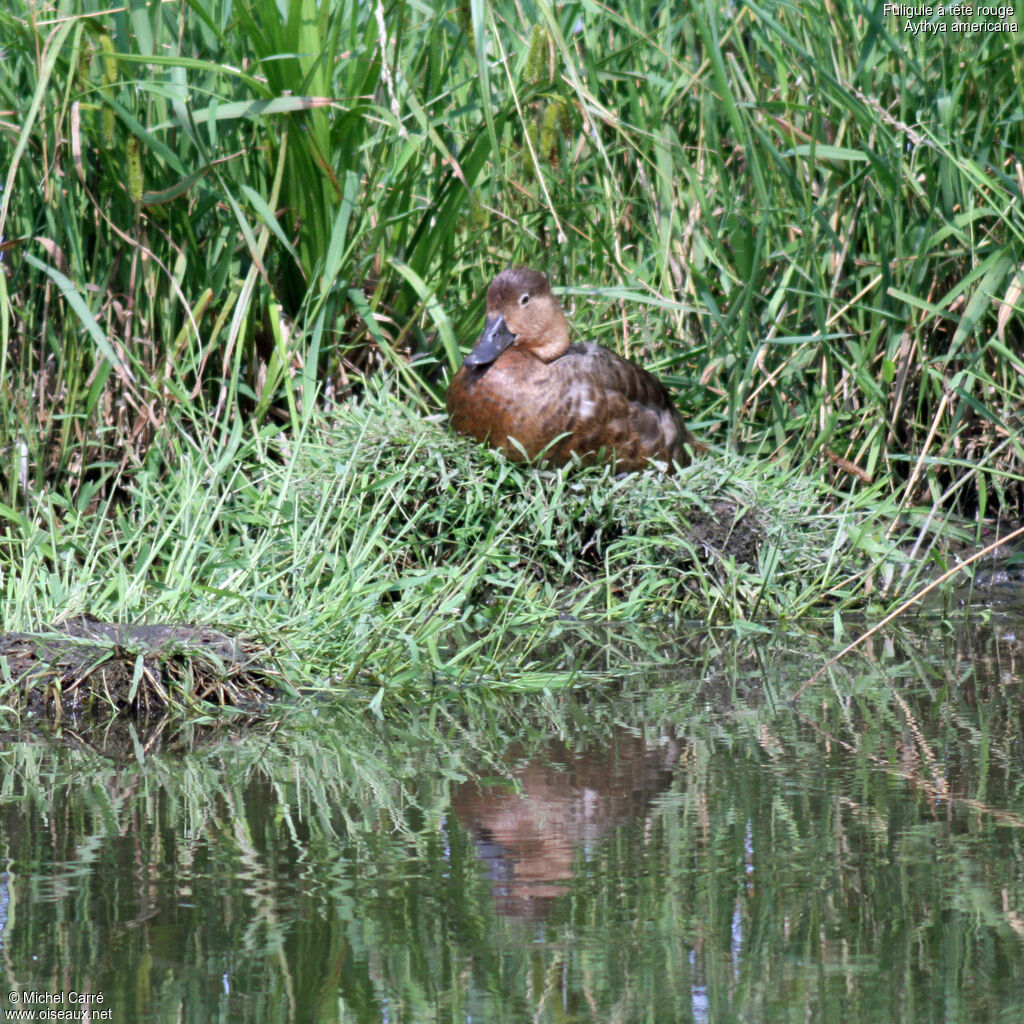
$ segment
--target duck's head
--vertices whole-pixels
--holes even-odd
[[[523,347],[543,362],[550,362],[563,354],[569,346],[568,323],[545,275],[527,267],[515,266],[504,271],[494,278],[487,291],[485,329],[465,361],[466,366],[485,366],[491,364],[510,346]]]

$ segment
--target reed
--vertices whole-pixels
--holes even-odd
[[[158,436],[171,403],[299,426],[327,391],[342,392],[360,375],[389,365],[408,403],[436,409],[443,377],[478,328],[482,287],[497,268],[517,260],[541,266],[576,299],[578,326],[591,337],[658,365],[704,437],[745,450],[781,449],[826,466],[836,481],[852,471],[883,481],[900,503],[935,503],[983,516],[1019,508],[1022,498],[1021,197],[1018,36],[975,33],[969,54],[854,3],[695,5],[651,12],[643,3],[465,3],[459,16],[409,3],[297,2],[284,15],[268,0],[236,6],[197,0],[182,7],[41,14],[21,1],[0,13],[6,55],[2,104],[25,114],[0,125],[4,254],[0,434],[7,504],[26,489],[69,477],[80,489],[136,462]]]

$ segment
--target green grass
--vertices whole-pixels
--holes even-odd
[[[929,541],[912,571],[895,547],[905,526],[931,536],[956,519],[1014,515],[1024,502],[1022,291],[1021,46],[1015,34],[974,34],[968,52],[939,36],[914,36],[857,3],[679,6],[463,2],[446,9],[413,3],[218,2],[97,12],[16,4],[1,12],[0,193],[0,521],[0,605],[7,630],[77,614],[251,624],[289,639],[302,673],[329,680],[501,676],[506,637],[559,616],[763,621],[863,607],[942,561]],[[672,482],[517,468],[446,434],[437,418],[446,379],[481,326],[483,289],[494,272],[515,261],[545,269],[570,307],[576,331],[649,365],[666,380],[710,456]],[[760,539],[751,565],[699,527],[735,516]],[[475,631],[454,656],[444,647],[450,628]]]
[[[409,403],[436,410],[442,379],[479,328],[483,287],[495,271],[516,260],[542,266],[575,300],[582,333],[651,363],[675,386],[701,437],[746,449],[772,448],[830,464],[854,463],[903,502],[935,502],[984,515],[1020,507],[1022,496],[1021,173],[1021,45],[1016,34],[975,33],[966,53],[946,36],[914,35],[857,2],[675,6],[464,2],[442,9],[414,3],[298,2],[285,10],[266,0],[230,6],[211,1],[91,15],[17,4],[0,15],[5,52],[0,104],[20,115],[0,119],[0,166],[8,168],[0,212],[9,275],[0,284],[3,402],[0,447],[9,457],[2,487],[11,505],[21,490],[70,477],[80,486],[154,442],[171,402],[267,420],[284,412],[297,430],[322,390],[389,364]]]
[[[686,622],[748,623],[748,629],[873,607],[897,583],[905,590],[933,559],[908,560],[897,537],[885,536],[896,509],[873,494],[839,501],[801,472],[724,453],[710,453],[672,478],[653,472],[615,478],[607,467],[548,469],[518,464],[449,432],[440,417],[424,418],[384,386],[286,441],[272,428],[195,443],[202,425],[183,418],[167,429],[168,446],[150,452],[146,465],[123,474],[108,498],[52,492],[18,514],[10,513],[0,588],[0,619],[8,630],[29,629],[87,614],[104,621],[206,623],[269,642],[286,685],[344,690],[353,684],[389,693],[486,680],[501,688],[536,689],[573,685],[577,670],[535,660],[536,642],[574,623],[630,621],[666,626]]]

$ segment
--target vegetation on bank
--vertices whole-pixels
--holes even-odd
[[[496,270],[514,261],[537,265],[568,291],[580,332],[653,365],[674,387],[699,436],[721,446],[777,450],[843,475],[855,466],[903,503],[925,500],[985,515],[1022,506],[1022,190],[1021,45],[1018,33],[975,33],[969,52],[854,3],[698,5],[499,3],[299,2],[193,3],[76,11],[17,3],[0,13],[4,53],[0,129],[0,232],[6,240],[0,306],[4,504],[15,507],[23,493],[70,479],[73,489],[105,486],[160,439],[169,407],[182,402],[211,414],[215,431],[238,415],[258,426],[286,416],[295,430],[323,397],[388,364],[408,403],[437,410],[444,377],[480,326],[483,287]]]
[[[499,674],[508,629],[555,615],[769,617],[861,604],[906,574],[895,542],[923,505],[931,532],[952,516],[1015,514],[1024,502],[1022,275],[1021,46],[1015,33],[972,34],[970,53],[853,3],[676,5],[569,3],[333,3],[195,2],[91,11],[15,3],[0,13],[5,75],[0,80],[0,237],[0,601],[7,630],[76,614],[242,623],[302,638],[297,661],[309,675]],[[481,324],[483,288],[496,270],[518,261],[542,268],[562,289],[578,332],[652,366],[671,386],[709,456],[675,481],[521,469],[446,435],[437,418],[446,377]],[[449,657],[440,637],[451,626],[488,629]]]
[[[425,418],[385,387],[339,410],[334,420],[285,443],[276,429],[197,444],[190,424],[180,421],[166,450],[151,450],[145,468],[126,474],[103,503],[50,495],[44,516],[21,514],[8,544],[0,618],[11,629],[83,616],[132,623],[201,621],[270,641],[264,668],[289,687],[365,685],[387,693],[482,680],[513,687],[564,686],[574,682],[575,672],[532,664],[530,649],[560,623],[601,620],[641,620],[653,626],[685,622],[775,621],[859,607],[934,563],[905,555],[901,536],[885,536],[895,509],[872,494],[834,503],[800,471],[724,453],[710,453],[673,477],[651,472],[616,478],[608,467],[549,469],[512,464],[499,454],[451,435],[441,417]],[[150,648],[125,643],[122,691],[145,672],[140,659]],[[119,645],[111,640],[96,652],[116,664]]]

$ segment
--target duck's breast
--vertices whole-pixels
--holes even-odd
[[[446,404],[453,429],[499,448],[510,458],[521,459],[520,445],[530,459],[536,457],[552,439],[549,423],[553,405],[547,366],[523,351],[510,348],[492,365],[477,367],[462,365],[448,389]]]

